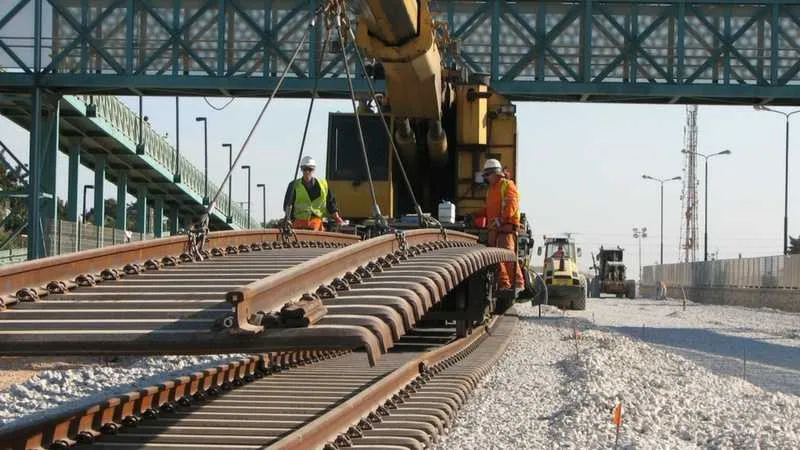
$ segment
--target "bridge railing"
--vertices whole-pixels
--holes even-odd
[[[718,260],[703,262],[668,264],[643,267],[642,285],[653,286],[659,280],[664,281],[668,286],[721,288],[722,287],[745,288],[775,288],[800,289],[800,255],[777,256]]]
[[[92,101],[97,107],[97,116],[104,120],[128,141],[128,145],[134,148],[139,141],[139,116],[117,97],[111,96],[97,96],[79,95],[75,97],[87,105]],[[142,141],[144,145],[145,155],[151,158],[170,173],[174,174],[176,170],[176,150],[165,138],[157,133],[148,122],[142,121]],[[181,154],[180,159],[180,167],[181,183],[185,185],[194,193],[202,198],[205,191],[203,172],[197,168]],[[233,223],[243,228],[247,226],[247,212],[240,206],[234,203],[230,209]],[[229,208],[227,195],[220,195],[217,201],[216,208],[223,216],[227,215]],[[208,187],[209,197],[213,196],[219,186],[209,180]],[[251,225],[260,223],[256,220],[251,219]]]

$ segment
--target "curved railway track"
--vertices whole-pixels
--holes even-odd
[[[403,338],[378,364],[371,366],[357,353],[321,353],[264,355],[185,376],[95,404],[83,405],[0,429],[0,448],[13,450],[34,448],[67,449],[76,444],[94,444],[87,448],[104,449],[146,448],[150,449],[257,448],[289,449],[386,448],[421,449],[438,439],[451,422],[479,380],[503,353],[516,326],[516,317],[507,314],[474,331],[467,339],[455,339],[451,329],[419,329]]]
[[[97,446],[120,447],[175,448],[275,446],[279,448],[339,447],[358,443],[418,448],[437,435],[465,398],[467,388],[455,386],[476,381],[462,369],[458,377],[434,377],[442,368],[454,365],[484,341],[502,340],[513,319],[502,317],[496,339],[485,334],[482,326],[465,339],[454,340],[452,330],[431,328],[429,317],[444,318],[452,308],[463,322],[466,309],[478,307],[480,316],[491,306],[491,289],[486,285],[497,263],[515,260],[513,252],[478,245],[473,235],[435,230],[417,230],[360,241],[352,235],[300,232],[290,239],[275,230],[211,233],[201,261],[182,253],[186,238],[178,237],[125,245],[0,268],[0,355],[257,353],[263,356],[194,374],[96,405],[79,405],[57,417],[26,420],[0,430],[0,448],[66,448],[78,441],[89,442],[104,433]],[[448,400],[404,402],[410,393],[438,382],[445,379]],[[478,352],[484,362],[500,355],[496,349]],[[151,423],[146,419],[164,417]]]

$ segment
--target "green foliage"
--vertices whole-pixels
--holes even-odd
[[[790,235],[789,240],[790,241],[789,252],[791,254],[800,254],[800,236],[796,237],[798,238],[792,238]]]

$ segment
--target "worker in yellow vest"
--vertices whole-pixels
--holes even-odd
[[[521,217],[519,195],[514,182],[507,177],[508,173],[502,167],[498,159],[488,159],[484,164],[483,177],[489,184],[485,207],[477,214],[486,216],[488,229],[488,244],[492,246],[517,251],[517,234],[520,229]],[[522,290],[525,286],[521,268],[518,263],[510,262],[499,264],[498,277],[498,287],[502,290],[515,288]]]
[[[284,200],[284,211],[288,209],[293,228],[320,231],[324,231],[322,217],[331,216],[339,226],[345,222],[339,215],[334,196],[330,190],[327,181],[313,176],[317,164],[311,156],[304,156],[301,161],[302,177],[289,183]]]

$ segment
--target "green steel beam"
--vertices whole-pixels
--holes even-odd
[[[137,203],[137,220],[136,231],[143,234],[147,232],[148,215],[149,211],[148,204],[148,191],[146,186],[138,186]]]
[[[128,176],[127,171],[121,171],[117,178],[117,215],[115,219],[115,228],[123,232],[124,233],[127,229],[127,207],[126,203],[128,187]]]
[[[78,176],[81,157],[81,146],[76,142],[70,147],[69,160],[68,186],[67,213],[67,220],[78,223],[79,214],[79,192],[80,188],[78,185],[79,181]]]
[[[164,203],[163,198],[159,196],[154,199],[153,206],[153,233],[155,238],[159,238],[163,236]]]
[[[42,193],[43,198],[40,201],[42,223],[46,226],[56,223],[57,215],[56,182],[56,162],[59,149],[59,139],[60,135],[59,131],[60,115],[59,101],[58,100],[45,111],[43,118],[43,132],[46,139],[41,143],[42,159],[43,164],[41,177]]]
[[[42,192],[41,185],[43,160],[41,150],[42,134],[42,90],[35,87],[32,97],[32,121],[30,137],[30,148],[29,163],[30,167],[29,178],[28,215],[28,260],[35,259],[45,256],[41,223],[40,196]]]
[[[104,188],[106,177],[106,156],[99,155],[95,158],[94,179],[94,212],[93,216],[97,230],[97,248],[103,247],[104,243],[105,215],[105,203]]]
[[[800,47],[794,38],[800,31],[800,20],[792,7],[798,3],[787,0],[736,1],[720,0],[681,1],[597,0],[540,2],[492,0],[474,1],[433,1],[433,10],[448,22],[453,36],[461,41],[460,62],[470,70],[491,73],[495,89],[515,100],[545,98],[549,100],[586,101],[678,102],[684,96],[700,102],[746,104],[800,104],[795,86],[800,80]],[[131,95],[221,95],[264,97],[277,84],[276,64],[287,63],[286,51],[297,39],[318,0],[245,2],[241,0],[112,0],[100,6],[87,0],[59,0],[55,6],[41,0],[17,0],[0,20],[0,30],[19,20],[21,10],[32,1],[36,6],[34,48],[41,48],[41,32],[55,24],[42,24],[42,17],[56,17],[60,39],[52,57],[34,51],[32,72],[27,61],[17,61],[8,51],[11,69],[0,74],[0,92],[30,93],[35,84],[63,95],[91,91],[100,94]],[[313,62],[317,44],[302,50],[279,96],[308,98],[313,81],[308,73],[318,69],[325,77],[320,84],[321,97],[347,98],[347,86],[341,75],[341,55],[331,55],[319,69]],[[204,50],[192,39],[215,41],[217,49]],[[19,56],[21,44],[0,41]],[[77,64],[68,71],[53,71],[76,58]],[[230,45],[238,39],[254,43],[250,46]],[[357,80],[356,90],[366,91],[365,80]],[[81,56],[90,50],[94,55],[91,61]],[[525,42],[520,56],[518,41]],[[707,95],[709,83],[717,85]],[[560,84],[555,92],[549,85]]]

